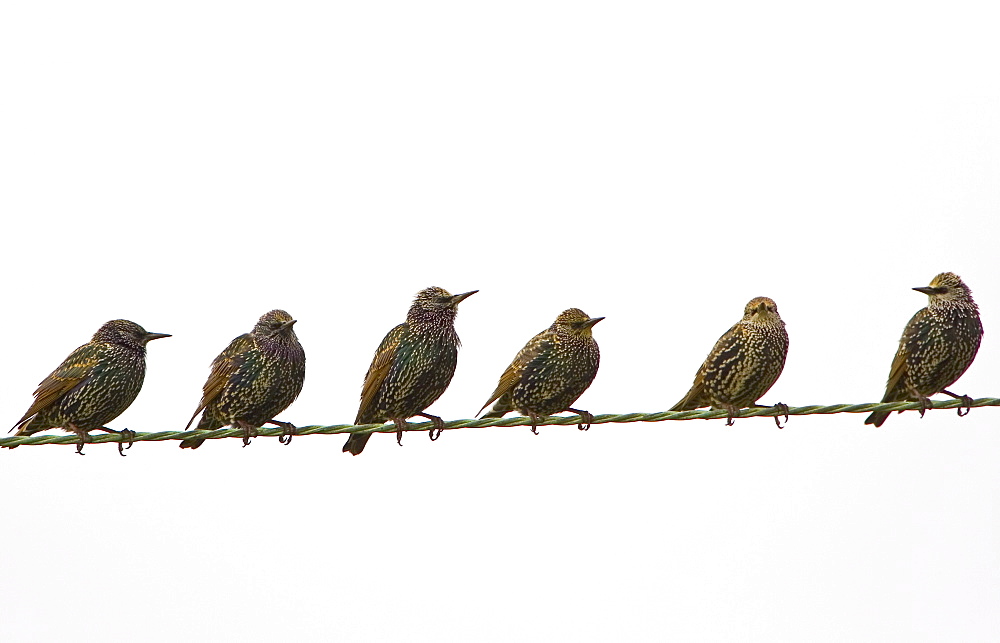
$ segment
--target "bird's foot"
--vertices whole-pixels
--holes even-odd
[[[931,400],[925,397],[921,397],[919,400],[920,406],[919,413],[921,418],[923,418],[926,410],[931,409],[933,404]]]
[[[235,427],[242,429],[243,433],[242,439],[244,448],[249,445],[252,437],[257,437],[258,434],[256,428],[244,421],[239,421],[235,423]]]
[[[429,431],[429,437],[431,441],[436,441],[440,436],[444,428],[444,421],[438,416],[422,413],[416,415],[418,416],[426,418],[433,422],[433,426]]]
[[[958,417],[963,417],[969,414],[973,400],[969,395],[957,395],[946,390],[941,392],[961,401],[962,405],[958,407],[957,411]]]
[[[112,433],[120,436],[119,442],[117,443],[119,454],[124,457],[125,455],[123,451],[123,445],[127,441],[127,447],[124,448],[131,448],[133,444],[136,433],[129,429],[124,429],[120,431],[108,428],[109,427],[100,427],[97,429],[108,433]]]
[[[118,433],[121,435],[121,439],[118,443],[118,448],[119,454],[123,457],[125,456],[123,446],[123,444],[127,438],[127,445],[124,449],[130,449],[133,445],[136,433],[132,430],[128,429],[124,429]]]
[[[283,431],[279,438],[279,443],[285,445],[289,445],[293,436],[297,434],[297,430],[296,426],[288,422],[274,420],[270,420],[267,422],[283,429]]]
[[[726,426],[734,426],[735,422],[735,418],[741,417],[740,408],[733,406],[724,406],[725,410],[727,411],[727,415]]]
[[[578,430],[585,431],[589,430],[593,421],[593,416],[590,412],[569,408],[567,411],[576,413],[581,416],[581,422],[578,426]]]
[[[784,417],[784,421],[787,425],[789,418],[789,408],[787,404],[781,403],[779,402],[772,407],[779,413],[773,417],[778,429],[784,428],[779,418],[783,415]]]
[[[66,428],[77,435],[79,439],[76,445],[76,453],[80,455],[85,455],[83,452],[83,447],[85,443],[90,441],[90,436],[88,431],[79,428],[73,424],[69,424]]]
[[[399,418],[394,418],[393,421],[396,427],[397,431],[397,444],[402,447],[402,442],[401,442],[404,430],[406,430],[407,423],[406,423],[405,419]]]

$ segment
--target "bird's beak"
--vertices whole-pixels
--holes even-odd
[[[453,307],[457,306],[461,302],[468,297],[480,291],[475,290],[464,293],[459,294],[452,296],[450,304]]]
[[[581,325],[583,329],[591,328],[598,323],[606,317],[598,317],[596,318],[591,318],[589,319]]]
[[[760,315],[761,314],[765,313],[767,310],[767,306],[765,302],[761,302],[758,304],[757,311]]]
[[[294,319],[284,323],[283,324],[278,330],[278,332],[280,332],[290,328],[298,321]]]
[[[161,333],[153,333],[147,332],[144,338],[146,342],[151,341],[157,339],[170,337],[173,335]]]
[[[942,294],[946,289],[932,287],[930,286],[926,286],[924,287],[914,287],[913,290],[920,292],[926,295],[938,294]]]

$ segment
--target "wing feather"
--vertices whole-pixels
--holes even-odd
[[[235,338],[225,350],[215,358],[211,366],[211,372],[203,388],[203,396],[199,405],[184,430],[189,428],[197,416],[207,408],[220,394],[229,380],[239,369],[243,362],[246,353],[254,348],[253,337],[248,333]]]
[[[64,360],[62,364],[44,379],[33,393],[35,399],[29,409],[15,425],[15,429],[21,426],[38,413],[52,405],[62,396],[89,378],[100,361],[105,351],[104,345],[89,343],[79,347]]]
[[[362,423],[362,419],[371,411],[371,406],[389,371],[398,353],[400,345],[409,332],[409,324],[403,323],[392,329],[384,338],[377,350],[372,363],[366,375],[362,390],[360,407],[357,416],[356,423]]]

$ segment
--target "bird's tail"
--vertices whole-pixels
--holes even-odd
[[[356,433],[350,435],[342,450],[344,452],[349,452],[353,455],[358,455],[362,452],[371,436],[373,433],[366,433],[360,434]]]
[[[499,397],[491,410],[487,413],[479,416],[481,419],[492,418],[501,418],[507,413],[515,410],[512,401],[512,396],[510,392],[509,392]],[[480,412],[488,406],[490,402],[487,403]]]
[[[196,427],[199,430],[214,430],[225,425],[213,420],[206,412],[201,419]],[[207,440],[204,438],[188,438],[180,442],[180,448],[185,449],[197,449]],[[190,427],[191,421],[185,429]]]
[[[873,425],[876,427],[880,427],[890,415],[892,411],[883,411],[879,412],[874,412],[868,416],[863,424],[869,425]]]
[[[703,406],[710,406],[707,402],[703,403],[698,398],[701,390],[694,386],[682,399],[668,410],[672,412],[698,409]]]
[[[35,418],[28,419],[23,417],[9,432],[13,433],[16,430],[15,436],[29,436],[51,427],[33,427]],[[13,449],[20,445],[5,446],[5,448]]]
[[[202,445],[206,440],[203,438],[189,438],[184,440],[180,444],[180,448],[185,449],[185,448],[196,449]]]

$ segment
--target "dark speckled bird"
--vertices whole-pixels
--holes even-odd
[[[502,375],[491,397],[482,408],[496,402],[494,408],[483,418],[498,418],[511,411],[515,410],[533,420],[531,430],[537,434],[537,422],[546,416],[565,411],[579,414],[583,422],[577,428],[587,430],[594,417],[589,412],[569,408],[593,382],[599,367],[600,355],[598,346],[592,335],[592,328],[605,317],[591,318],[580,309],[572,308],[561,313],[550,327],[534,336],[520,351]]]
[[[707,406],[728,411],[727,425],[732,425],[741,408],[755,406],[758,399],[768,391],[780,376],[786,359],[789,342],[784,322],[780,318],[774,301],[766,297],[757,297],[747,303],[742,319],[726,332],[717,342],[698,371],[691,389],[670,411],[691,410]],[[778,404],[777,408],[788,410],[784,404]]]
[[[904,330],[893,362],[882,402],[917,401],[921,403],[921,417],[930,404],[929,396],[940,393],[963,400],[966,415],[971,405],[971,398],[954,394],[946,389],[958,379],[972,363],[980,346],[983,330],[978,311],[970,290],[956,274],[945,272],[934,277],[929,286],[912,288],[929,296],[928,306],[918,311],[910,320]],[[866,419],[865,424],[882,425],[891,412],[874,412]],[[959,408],[958,415],[962,415],[963,408]]]
[[[454,325],[458,304],[478,290],[454,295],[439,287],[430,287],[418,292],[408,312],[406,321],[392,329],[385,337],[377,350],[364,381],[356,425],[393,421],[397,429],[397,441],[401,444],[402,433],[406,426],[406,419],[413,416],[425,417],[433,421],[439,434],[443,426],[442,418],[422,412],[440,397],[447,388],[456,370],[458,349],[460,344]],[[361,453],[372,433],[350,435],[342,450],[357,455]],[[430,439],[436,439],[432,429]]]
[[[288,445],[295,430],[294,425],[273,419],[294,401],[302,390],[305,374],[305,354],[293,329],[296,321],[284,310],[273,310],[260,317],[252,332],[238,336],[213,362],[209,377],[203,388],[202,400],[188,424],[188,428],[199,413],[203,413],[197,429],[211,430],[230,425],[244,430],[244,446],[248,445],[251,433],[265,424],[273,424],[285,430],[279,441]],[[197,448],[204,442],[204,438],[189,438],[181,442],[180,448]]]
[[[29,435],[52,428],[58,428],[78,434],[77,452],[82,454],[83,443],[89,439],[89,431],[96,430],[120,434],[123,439],[134,437],[134,432],[128,430],[116,431],[105,426],[124,412],[136,398],[144,380],[146,365],[146,345],[149,341],[171,336],[167,334],[147,332],[139,325],[127,320],[114,320],[106,323],[95,333],[91,341],[72,352],[61,365],[40,383],[34,394],[35,400],[28,410],[12,429],[18,429],[17,435]],[[120,441],[119,452],[124,455]]]

